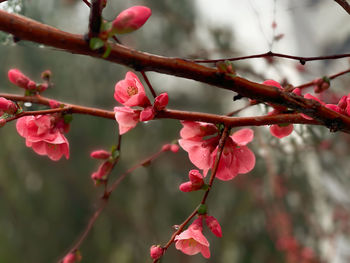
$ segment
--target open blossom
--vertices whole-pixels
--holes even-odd
[[[211,154],[217,146],[219,141],[219,137],[217,136],[218,130],[215,125],[206,123],[189,121],[181,121],[183,127],[180,132],[181,139],[179,140],[179,144],[184,150],[188,152],[190,161],[197,167],[202,170],[205,177],[211,166],[212,161],[211,158]],[[208,137],[205,140],[204,137]]]
[[[16,124],[16,128],[19,134],[26,139],[26,146],[32,148],[37,154],[42,155],[46,155],[52,160],[57,161],[64,155],[68,160],[69,156],[69,144],[67,139],[62,133],[61,129],[57,128],[54,123],[54,117],[47,115],[39,115],[37,116],[28,116],[22,117],[18,119]]]
[[[119,127],[119,134],[121,135],[127,132],[136,126],[139,121],[140,112],[139,110],[135,110],[129,107],[115,107],[114,110],[115,114],[115,118],[118,123]]]
[[[151,106],[151,104],[148,98],[147,97],[143,86],[139,79],[133,72],[129,71],[126,75],[125,79],[118,82],[115,86],[115,90],[114,97],[117,101],[125,106],[137,106],[144,107]]]
[[[230,180],[239,174],[244,174],[250,172],[254,168],[255,164],[255,156],[253,152],[246,146],[249,142],[253,140],[254,135],[253,130],[246,128],[240,130],[236,132],[231,136],[227,138],[218,166],[216,177],[217,178],[224,181]],[[212,154],[212,165],[214,165],[215,160],[217,153],[218,147]]]
[[[138,29],[143,25],[145,24],[145,23],[151,15],[152,13],[150,8],[143,6],[133,6],[121,12],[112,23],[112,31],[118,34],[123,34],[132,32]]]
[[[11,83],[15,84],[17,86],[22,88],[31,90],[36,88],[36,83],[26,76],[20,71],[17,69],[12,69],[8,71],[8,77]]]
[[[203,171],[203,175],[206,176],[207,172],[214,165],[217,153],[219,140],[218,131],[215,125],[197,122],[183,121],[183,127],[180,132],[181,139],[179,140],[179,144],[184,150],[188,152],[190,161],[196,166]],[[228,137],[219,162],[216,177],[221,180],[231,180],[238,174],[243,174],[247,173],[253,169],[255,165],[255,157],[253,153],[246,145],[253,140],[254,134],[251,129],[241,129],[233,134],[232,136]]]
[[[188,227],[188,229],[184,231],[179,235],[176,236],[174,242],[175,240],[175,245],[176,249],[180,250],[185,254],[190,255],[194,255],[198,253],[201,253],[205,258],[209,258],[210,256],[209,243],[207,239],[205,237],[202,232],[202,219],[201,217],[197,219]]]

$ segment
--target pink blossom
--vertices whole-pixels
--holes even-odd
[[[237,174],[244,174],[250,172],[254,168],[255,164],[255,156],[253,152],[245,145],[252,140],[254,135],[252,129],[243,129],[236,132],[231,136],[227,140],[223,149],[216,174],[216,178],[225,181],[233,179]],[[212,157],[212,165],[214,165],[218,149],[216,148],[211,155]]]
[[[293,124],[290,124],[284,125],[275,124],[270,126],[270,133],[274,136],[280,139],[289,135],[293,132],[294,127]]]
[[[176,144],[164,144],[162,147],[162,151],[169,151],[169,150],[175,153],[179,151],[179,146]]]
[[[118,82],[115,86],[115,90],[114,97],[117,101],[125,106],[137,106],[144,107],[151,106],[151,104],[149,100],[146,95],[144,88],[138,77],[132,72],[128,71],[126,75],[125,79]]]
[[[185,254],[190,255],[194,255],[198,253],[200,253],[206,258],[210,258],[210,256],[209,243],[205,237],[202,232],[202,218],[198,218],[189,226],[187,230],[183,231],[181,234],[176,236],[174,242],[175,240],[175,245],[176,249],[180,250]]]
[[[114,110],[115,114],[115,118],[118,123],[119,127],[119,134],[121,135],[127,132],[136,126],[139,121],[140,112],[139,110],[135,110],[129,107],[115,107]]]
[[[206,123],[189,121],[181,121],[183,127],[180,132],[181,139],[179,140],[179,144],[184,150],[188,152],[190,161],[196,166],[203,171],[205,177],[211,166],[212,162],[211,158],[211,154],[217,146],[220,138],[216,135],[205,139],[203,138],[206,137],[217,134],[218,130],[215,125]]]
[[[6,112],[10,114],[14,114],[17,110],[17,107],[15,103],[2,97],[0,97],[0,111]]]
[[[104,159],[104,160],[109,158],[111,155],[111,153],[105,150],[96,150],[92,152],[91,151],[90,157],[96,159]]]
[[[151,10],[147,7],[143,6],[133,6],[121,12],[112,23],[113,31],[114,32],[118,34],[123,34],[132,32],[140,28],[148,19],[151,15],[152,14]]]
[[[33,81],[22,73],[22,72],[17,69],[10,69],[8,72],[8,77],[11,83],[12,83],[19,87],[26,89],[35,89],[36,87],[36,85],[34,81]]]
[[[166,93],[162,93],[156,97],[154,103],[154,105],[153,106],[155,111],[159,111],[164,109],[168,104],[169,100],[168,94]]]
[[[155,246],[157,245],[152,245],[150,249],[150,255],[152,259],[156,260],[160,258],[163,254],[164,253],[164,249],[160,246],[159,245]]]
[[[218,237],[222,237],[222,231],[221,227],[219,223],[215,217],[206,215],[205,217],[205,221],[207,225],[212,232],[212,233]]]
[[[265,85],[269,86],[276,87],[281,90],[283,90],[282,86],[280,85],[281,84],[273,80],[266,80],[262,83]]]
[[[19,134],[26,139],[26,146],[31,147],[37,154],[42,155],[47,155],[51,159],[55,161],[59,160],[63,155],[68,159],[69,157],[69,145],[68,141],[64,135],[57,129],[54,123],[54,117],[47,115],[39,115],[37,116],[28,116],[22,117],[17,120],[16,127]]]
[[[0,119],[0,128],[4,126],[6,123],[7,122],[6,119]]]

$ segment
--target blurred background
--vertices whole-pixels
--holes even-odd
[[[249,145],[256,155],[257,162],[253,171],[228,182],[217,181],[209,197],[209,213],[218,219],[223,229],[223,236],[220,240],[207,231],[212,256],[208,261],[200,255],[186,256],[171,246],[164,257],[162,262],[245,262],[350,262],[350,256],[350,199],[349,134],[330,133],[326,128],[296,125],[293,134],[281,140],[272,137],[267,127],[255,127],[255,140]],[[134,5],[146,5],[152,9],[152,16],[141,29],[129,35],[119,36],[122,43],[136,49],[160,55],[187,58],[216,58],[242,56],[272,51],[302,56],[316,56],[350,52],[350,16],[333,1],[249,0],[194,1],[176,0],[120,1],[110,0],[103,13],[104,19],[113,20],[120,11]],[[10,123],[0,129],[0,262],[55,262],[64,255],[84,228],[98,202],[102,189],[95,187],[89,175],[98,168],[99,162],[88,157],[92,150],[109,147],[117,142],[118,127],[114,121],[74,114],[70,132],[66,135],[70,143],[70,159],[54,162],[33,152],[15,130],[15,123]],[[122,183],[112,195],[109,203],[81,247],[83,262],[149,262],[149,247],[153,244],[166,244],[172,233],[172,226],[181,223],[195,208],[201,197],[201,192],[185,193],[178,191],[179,184],[187,180],[188,171],[193,168],[185,151],[181,150],[176,154],[166,153],[148,167],[139,168]],[[41,72],[49,68],[53,74],[54,88],[47,90],[44,95],[62,101],[112,110],[117,104],[113,97],[115,83],[124,77],[130,69],[93,58],[66,53],[55,49],[24,41],[13,43],[11,36],[1,33],[0,92],[23,93],[7,80],[7,70],[17,68],[34,80],[39,81]],[[244,106],[248,100],[233,101],[233,93],[191,81],[154,73],[147,73],[157,93],[168,92],[170,99],[169,108],[224,114]],[[253,81],[261,82],[267,79],[298,85],[326,75],[334,74],[349,68],[349,59],[310,62],[303,66],[294,61],[275,58],[246,60],[234,63],[238,74]],[[0,8],[18,13],[69,32],[83,34],[87,32],[89,9],[81,0],[13,0],[0,4]],[[174,120],[155,120],[138,126],[123,137],[121,159],[111,176],[112,180],[131,166],[158,150],[162,145],[178,138],[181,124]],[[349,92],[349,76],[345,75],[331,82],[330,90],[323,99],[331,101]],[[262,115],[268,111],[267,106],[255,106],[241,112],[240,116]]]

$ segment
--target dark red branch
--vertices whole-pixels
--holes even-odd
[[[100,30],[102,19],[101,15],[102,13],[102,1],[100,0],[92,0],[90,7],[89,27],[89,32],[88,34],[89,38],[96,37],[98,37]]]
[[[349,3],[345,0],[333,0],[337,3],[350,15],[350,7]]]
[[[156,119],[165,119],[163,118],[181,120],[199,121],[217,124],[224,124],[231,127],[252,126],[258,126],[275,124],[292,123],[319,125],[323,124],[314,120],[308,120],[296,113],[271,115],[251,117],[231,117],[223,115],[218,115],[206,113],[182,111],[166,109],[156,114]],[[58,103],[65,105],[65,111],[69,110],[70,113],[79,114],[83,114],[115,120],[115,115],[113,111],[104,110],[96,108],[76,105],[62,102]],[[4,93],[0,93],[0,97],[15,101],[19,101],[30,102],[45,105],[49,105],[50,99],[40,96],[24,96]],[[53,109],[49,110],[46,110],[47,114],[52,112],[63,111],[63,109]],[[37,114],[43,114],[44,111],[38,111]],[[30,111],[25,113],[30,115]],[[31,114],[34,115],[35,111]]]
[[[91,5],[87,0],[83,0],[84,3],[89,7],[91,7]]]
[[[137,51],[121,45],[110,43],[112,51],[106,60],[131,67],[138,71],[142,70],[147,71],[153,71],[194,80],[237,92],[245,97],[288,107],[308,115],[319,121],[334,131],[340,130],[346,132],[350,132],[350,119],[348,116],[339,114],[321,105],[315,101],[308,100],[296,95],[284,92],[276,88],[252,82],[243,78],[230,76],[219,72],[216,68],[211,68],[186,60],[175,58],[167,58]],[[69,52],[101,58],[101,54],[96,51],[90,50],[88,45],[84,40],[82,36],[68,33],[21,16],[0,10],[0,30],[13,34],[21,39],[35,42],[65,50]]]

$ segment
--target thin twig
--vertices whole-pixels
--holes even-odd
[[[91,8],[91,4],[86,0],[83,0],[84,3],[90,8]]]
[[[97,220],[104,209],[107,205],[111,194],[119,185],[125,178],[128,175],[138,168],[150,163],[160,156],[163,152],[168,151],[168,150],[162,148],[162,149],[157,152],[149,157],[130,168],[114,181],[111,186],[108,190],[105,190],[103,196],[99,199],[101,199],[101,202],[89,220],[84,230],[72,247],[68,250],[70,252],[68,253],[73,252],[79,249],[91,230]],[[60,263],[62,262],[62,258],[59,262]],[[118,148],[120,144],[120,140],[118,146]]]
[[[152,86],[146,74],[142,69],[140,72],[142,75],[152,94],[152,95],[155,99],[157,96],[157,95]]]
[[[230,58],[214,59],[213,60],[207,59],[198,59],[190,60],[186,60],[191,61],[198,63],[215,63],[223,61],[234,61],[250,59],[259,58],[275,57],[279,57],[293,60],[297,60],[303,65],[308,61],[326,60],[335,59],[339,59],[343,58],[350,57],[350,53],[339,54],[326,56],[320,56],[306,57],[296,56],[279,53],[277,53],[269,51],[264,53],[253,55]]]

